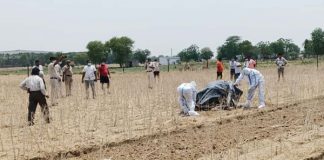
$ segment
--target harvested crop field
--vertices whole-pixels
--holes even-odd
[[[209,111],[201,111],[199,117],[183,117],[178,114],[180,110],[177,101],[176,87],[181,83],[195,80],[200,91],[208,82],[215,80],[216,73],[214,69],[185,72],[162,72],[161,81],[154,86],[153,90],[147,89],[147,77],[144,72],[139,73],[112,74],[111,94],[104,95],[97,83],[98,98],[86,100],[84,88],[79,75],[74,77],[73,97],[62,97],[58,106],[50,107],[52,123],[44,124],[38,107],[34,126],[30,127],[26,126],[28,96],[24,91],[20,90],[18,86],[25,76],[9,75],[0,77],[1,88],[0,93],[0,159],[203,159],[324,159],[324,103],[323,66],[318,70],[312,65],[291,65],[286,68],[286,81],[277,82],[277,75],[275,66],[259,68],[266,80],[266,98],[267,108],[260,110],[256,109],[246,110],[239,109],[228,111],[216,109]],[[224,80],[230,79],[228,71],[224,73]],[[246,92],[247,84],[243,81],[241,88]],[[253,104],[257,106],[257,95]],[[241,102],[246,101],[243,95]]]

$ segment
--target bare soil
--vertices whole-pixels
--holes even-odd
[[[184,127],[168,133],[164,133],[146,136],[136,140],[129,140],[116,144],[108,144],[104,146],[95,148],[93,153],[90,149],[82,151],[75,151],[64,156],[69,156],[73,159],[173,159],[264,159],[323,159],[324,151],[324,97],[319,97],[306,101],[283,105],[278,107],[270,106],[266,109],[261,110],[253,109],[237,116],[232,115],[211,121],[201,122]],[[188,121],[199,121],[199,120],[189,117],[183,117]],[[208,115],[213,117],[213,114]]]

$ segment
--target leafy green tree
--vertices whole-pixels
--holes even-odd
[[[208,64],[209,58],[210,60],[213,56],[213,53],[209,47],[204,47],[206,48],[202,48],[200,52],[200,58],[206,60],[207,62],[207,66],[206,66],[208,69]]]
[[[147,49],[144,50],[138,49],[134,52],[133,57],[133,58],[137,60],[141,63],[144,63],[148,57],[149,55],[150,57],[151,52]]]
[[[304,52],[303,53],[304,57],[308,57],[309,58],[311,56],[315,55],[313,48],[312,41],[312,40],[305,39],[304,43],[303,44],[304,48]]]
[[[243,54],[244,57],[252,56],[252,54],[253,46],[251,42],[247,40],[245,40],[240,43],[239,44],[239,50],[241,54]]]
[[[89,58],[87,53],[75,53],[75,55],[73,57],[74,62],[78,65],[86,64],[86,62]]]
[[[231,36],[227,38],[225,43],[222,46],[218,47],[217,51],[218,53],[217,57],[220,58],[231,59],[237,55],[240,55],[241,53],[239,43],[240,45],[241,38],[238,36]]]
[[[266,59],[270,59],[272,55],[272,50],[271,52],[270,43],[268,42],[264,42],[262,41],[258,43],[257,44],[256,46],[258,49],[261,57]]]
[[[181,51],[178,55],[179,56],[181,61],[188,62],[191,60],[197,61],[199,60],[200,50],[199,52],[199,47],[196,45],[194,44],[185,49]]]
[[[89,59],[93,62],[97,64],[101,62],[100,61],[105,57],[105,51],[104,44],[100,41],[93,41],[89,42],[87,46],[88,52],[87,52]]]
[[[316,55],[317,59],[317,69],[318,67],[318,55],[324,54],[324,32],[321,28],[317,28],[311,33],[312,41],[312,46],[313,50]]]
[[[111,50],[114,58],[116,62],[121,66],[119,67],[123,67],[127,61],[131,58],[132,54],[132,50],[134,42],[133,40],[127,37],[123,36],[124,37],[114,37],[105,43],[105,46],[106,50]]]

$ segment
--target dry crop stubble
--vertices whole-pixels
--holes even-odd
[[[137,138],[144,135],[149,135],[176,130],[182,127],[189,126],[196,121],[197,118],[184,118],[179,116],[178,96],[176,90],[177,86],[184,82],[196,81],[198,89],[202,89],[208,82],[215,80],[216,75],[214,69],[195,71],[183,72],[162,72],[160,82],[154,85],[152,90],[147,88],[147,76],[145,72],[136,73],[114,74],[113,75],[110,91],[112,93],[104,95],[101,89],[99,82],[96,83],[97,96],[95,100],[91,99],[85,100],[85,90],[79,74],[74,77],[73,92],[71,97],[61,98],[58,106],[50,107],[50,112],[52,120],[51,124],[44,124],[38,105],[35,121],[37,125],[30,127],[26,127],[28,97],[27,93],[17,87],[26,76],[9,75],[0,77],[0,98],[1,102],[0,111],[0,159],[26,158],[51,156],[59,152],[66,152],[72,150],[81,150],[82,148],[102,146],[109,143],[122,141],[128,139]],[[263,68],[260,69],[266,80],[266,102],[275,106],[284,103],[292,103],[315,97],[323,94],[324,88],[320,83],[324,76],[313,67],[308,66],[288,66],[286,69],[286,78],[285,82],[277,82],[277,73],[275,67]],[[218,111],[203,112],[199,118],[205,120],[213,116],[221,118],[227,114],[241,114],[241,111],[226,112],[217,110]],[[224,73],[224,79],[229,80],[229,74],[227,70]],[[247,87],[246,82],[242,82],[241,88],[246,91]],[[257,106],[257,93],[253,104]],[[240,101],[245,102],[245,93]],[[207,137],[212,137],[213,133],[208,133]],[[46,77],[47,85],[49,85],[48,77]]]

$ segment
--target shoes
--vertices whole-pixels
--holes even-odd
[[[266,105],[262,105],[258,106],[258,109],[264,108],[265,106]]]

